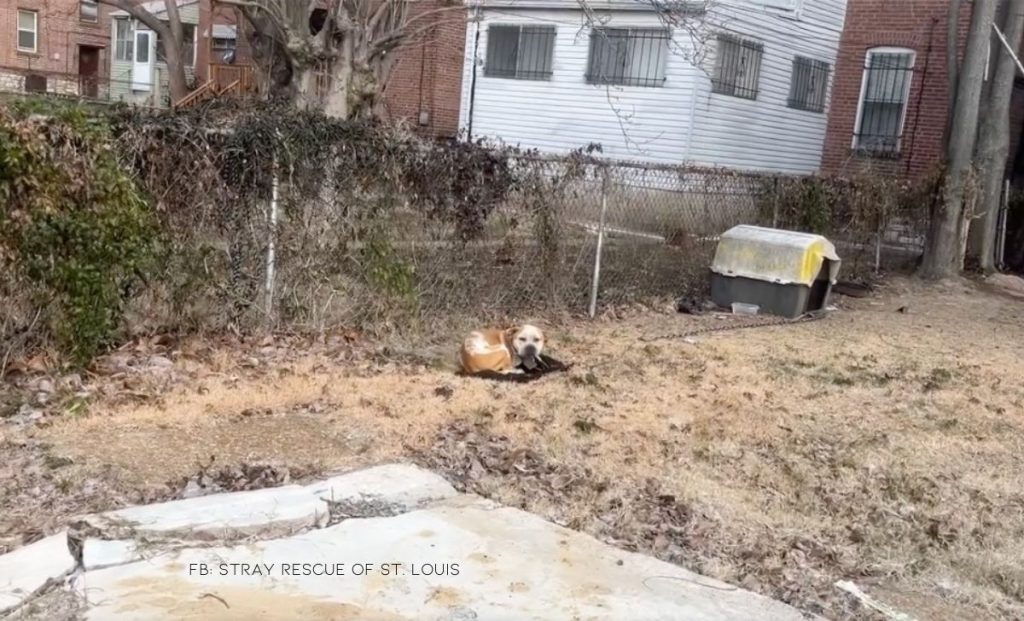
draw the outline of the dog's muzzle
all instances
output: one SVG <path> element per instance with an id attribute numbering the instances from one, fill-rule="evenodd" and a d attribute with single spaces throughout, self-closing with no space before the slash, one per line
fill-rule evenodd
<path id="1" fill-rule="evenodd" d="M 528 345 L 523 350 L 520 356 L 524 367 L 530 371 L 538 367 L 538 352 L 536 346 Z"/>

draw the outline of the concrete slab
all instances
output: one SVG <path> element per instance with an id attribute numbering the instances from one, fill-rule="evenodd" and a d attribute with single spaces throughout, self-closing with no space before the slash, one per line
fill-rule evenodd
<path id="1" fill-rule="evenodd" d="M 280 536 L 322 524 L 327 512 L 322 502 L 301 486 L 291 485 L 276 488 L 220 494 L 129 508 L 83 517 L 76 526 L 77 530 L 99 535 L 102 539 L 138 539 L 230 540 L 234 538 L 257 536 L 267 537 Z"/>
<path id="2" fill-rule="evenodd" d="M 402 464 L 389 464 L 338 475 L 306 486 L 307 490 L 321 499 L 347 505 L 354 512 L 359 513 L 361 507 L 364 511 L 357 517 L 389 515 L 405 512 L 422 506 L 428 503 L 457 496 L 456 490 L 440 476 L 412 465 Z"/>
<path id="3" fill-rule="evenodd" d="M 117 565 L 129 563 L 141 560 L 144 556 L 137 542 L 129 540 L 105 540 L 89 538 L 82 541 L 82 566 L 84 570 L 89 571 Z"/>
<path id="4" fill-rule="evenodd" d="M 36 591 L 44 586 L 52 579 L 57 579 L 72 571 L 75 566 L 75 561 L 69 552 L 67 532 L 62 532 L 16 550 L 0 557 L 0 614 L 20 604 Z"/>
<path id="5" fill-rule="evenodd" d="M 639 554 L 627 553 L 514 508 L 504 508 L 475 497 L 458 497 L 398 516 L 348 520 L 332 527 L 276 540 L 232 546 L 184 549 L 145 561 L 85 573 L 83 587 L 89 601 L 87 619 L 107 621 L 145 619 L 271 619 L 282 618 L 368 620 L 507 620 L 620 619 L 710 621 L 801 621 L 805 616 L 791 607 Z"/>

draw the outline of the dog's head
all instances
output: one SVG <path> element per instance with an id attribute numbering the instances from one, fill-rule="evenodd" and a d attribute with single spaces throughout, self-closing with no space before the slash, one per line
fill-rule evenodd
<path id="1" fill-rule="evenodd" d="M 546 340 L 542 330 L 532 325 L 523 325 L 507 329 L 506 334 L 510 348 L 522 362 L 525 368 L 532 370 L 539 365 L 539 359 L 543 350 Z"/>

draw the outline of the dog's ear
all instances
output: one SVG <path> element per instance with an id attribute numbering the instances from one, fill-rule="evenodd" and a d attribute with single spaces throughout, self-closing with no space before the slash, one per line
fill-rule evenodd
<path id="1" fill-rule="evenodd" d="M 512 326 L 503 331 L 502 335 L 503 339 L 505 345 L 511 347 L 514 342 L 516 334 L 521 330 L 521 326 Z"/>

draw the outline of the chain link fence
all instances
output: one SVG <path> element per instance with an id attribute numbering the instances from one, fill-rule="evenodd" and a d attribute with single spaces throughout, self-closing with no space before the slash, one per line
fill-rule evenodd
<path id="1" fill-rule="evenodd" d="M 825 234 L 838 244 L 845 278 L 868 278 L 876 271 L 912 265 L 921 254 L 930 189 L 872 177 L 858 180 L 752 174 L 713 169 L 604 161 L 581 151 L 556 158 L 462 142 L 430 143 L 400 131 L 347 124 L 307 113 L 269 109 L 200 110 L 164 113 L 116 110 L 109 119 L 111 147 L 151 202 L 161 228 L 161 252 L 156 271 L 130 292 L 124 324 L 127 331 L 283 330 L 317 332 L 349 327 L 378 332 L 535 318 L 555 313 L 594 314 L 614 305 L 659 304 L 684 296 L 705 296 L 718 235 L 735 225 L 749 223 Z M 26 311 L 3 319 L 5 331 L 25 331 L 33 317 L 31 299 L 42 299 L 37 293 L 10 307 Z M 32 286 L 7 278 L 4 290 L 30 292 Z"/>
<path id="2" fill-rule="evenodd" d="M 356 232 L 367 225 L 347 201 L 329 197 L 295 196 L 293 184 L 283 177 L 278 184 L 278 207 L 255 205 L 259 217 L 248 222 L 246 243 L 223 241 L 223 258 L 248 286 L 238 291 L 242 305 L 261 311 L 274 326 L 321 330 L 341 325 L 393 327 L 415 322 L 462 318 L 497 321 L 553 312 L 594 313 L 619 304 L 658 304 L 681 296 L 700 297 L 706 294 L 710 266 L 719 235 L 737 224 L 754 224 L 822 233 L 834 240 L 844 260 L 843 277 L 863 281 L 879 271 L 913 267 L 923 250 L 924 218 L 921 209 L 905 209 L 876 189 L 860 199 L 871 210 L 849 198 L 862 190 L 851 182 L 600 161 L 586 157 L 546 158 L 513 156 L 508 162 L 513 180 L 507 193 L 484 210 L 479 230 L 467 238 L 458 221 L 435 218 L 406 187 L 390 208 L 373 215 L 372 236 Z"/>

